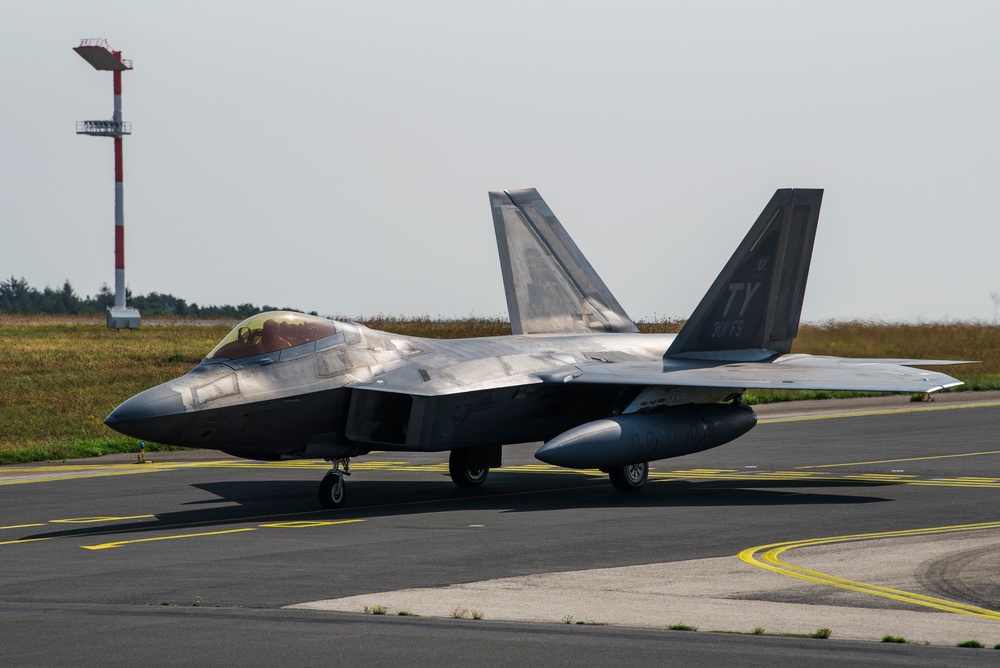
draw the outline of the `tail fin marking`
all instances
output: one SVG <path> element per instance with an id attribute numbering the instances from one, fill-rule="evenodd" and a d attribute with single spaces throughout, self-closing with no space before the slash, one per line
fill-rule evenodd
<path id="1" fill-rule="evenodd" d="M 776 192 L 666 353 L 665 357 L 748 359 L 788 352 L 797 333 L 823 192 L 818 189 L 783 189 Z"/>

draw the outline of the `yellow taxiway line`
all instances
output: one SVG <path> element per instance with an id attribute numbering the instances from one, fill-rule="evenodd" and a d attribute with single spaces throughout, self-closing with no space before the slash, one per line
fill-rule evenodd
<path id="1" fill-rule="evenodd" d="M 217 531 L 186 534 L 180 534 L 112 542 L 95 545 L 89 545 L 79 546 L 84 549 L 91 550 L 101 550 L 122 547 L 126 545 L 159 541 L 187 538 L 210 536 L 243 532 L 256 531 L 256 528 L 242 528 L 238 529 L 224 530 Z"/>
<path id="2" fill-rule="evenodd" d="M 93 545 L 82 545 L 81 548 L 89 550 L 96 550 L 111 549 L 136 544 L 159 541 L 200 537 L 256 531 L 260 528 L 307 528 L 365 522 L 363 519 L 347 519 L 349 520 L 325 521 L 296 521 L 261 524 L 257 527 L 249 527 L 234 529 L 162 536 L 117 541 Z"/>
<path id="3" fill-rule="evenodd" d="M 982 403 L 971 403 L 934 406 L 916 406 L 909 408 L 870 410 L 846 411 L 842 413 L 819 414 L 813 415 L 767 418 L 763 417 L 758 419 L 758 424 L 770 424 L 843 418 L 873 416 L 892 415 L 896 414 L 939 411 L 994 407 L 1000 406 L 1000 402 L 984 402 Z"/>
<path id="4" fill-rule="evenodd" d="M 989 488 L 1000 488 L 1000 477 L 978 477 L 964 476 L 921 478 L 913 474 L 883 473 L 869 473 L 835 476 L 823 469 L 869 466 L 928 460 L 1000 455 L 1000 450 L 906 458 L 800 466 L 792 470 L 744 469 L 694 469 L 650 470 L 649 482 L 667 482 L 682 480 L 744 481 L 755 484 L 770 481 L 806 480 L 835 483 L 864 481 L 874 483 L 925 486 L 955 486 Z M 131 469 L 117 465 L 91 465 L 87 468 L 94 472 L 55 476 L 50 475 L 11 480 L 0 480 L 0 486 L 13 484 L 43 483 L 146 472 L 170 472 L 194 468 L 208 468 L 231 469 L 235 468 L 292 470 L 308 468 L 297 462 L 230 462 L 222 460 L 196 463 L 174 463 Z M 563 475 L 580 475 L 592 478 L 603 478 L 607 475 L 595 469 L 584 470 L 569 469 L 543 464 L 521 464 L 494 469 L 499 473 Z M 410 464 L 406 462 L 362 462 L 350 467 L 356 471 L 373 471 L 443 473 L 447 471 L 447 464 Z M 328 465 L 317 465 L 307 467 L 327 471 Z"/>
<path id="5" fill-rule="evenodd" d="M 978 456 L 995 455 L 1000 454 L 1000 450 L 966 453 L 962 453 L 903 458 L 856 462 L 816 465 L 801 466 L 795 467 L 796 470 L 858 466 L 895 463 L 932 460 L 965 457 Z"/>
<path id="6" fill-rule="evenodd" d="M 114 476 L 171 471 L 181 467 L 172 465 L 149 467 L 145 466 L 94 464 L 80 467 L 74 466 L 55 470 L 38 467 L 26 468 L 6 468 L 0 469 L 0 473 L 27 473 L 27 475 L 0 478 L 0 486 L 62 481 L 101 477 Z"/>
<path id="7" fill-rule="evenodd" d="M 823 585 L 882 597 L 948 612 L 969 615 L 1000 621 L 1000 612 L 948 600 L 847 579 L 804 568 L 784 561 L 779 558 L 782 553 L 792 549 L 845 542 L 939 534 L 1000 528 L 1000 522 L 982 523 L 838 536 L 777 543 L 749 548 L 739 553 L 739 559 L 749 564 L 784 575 Z"/>

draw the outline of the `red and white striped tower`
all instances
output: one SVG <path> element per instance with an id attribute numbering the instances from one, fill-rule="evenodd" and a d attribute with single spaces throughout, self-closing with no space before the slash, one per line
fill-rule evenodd
<path id="1" fill-rule="evenodd" d="M 113 71 L 114 97 L 113 116 L 111 121 L 77 121 L 77 134 L 106 137 L 112 137 L 114 141 L 115 175 L 115 305 L 108 309 L 107 324 L 113 328 L 139 328 L 140 316 L 138 310 L 126 307 L 126 299 L 124 247 L 123 178 L 123 136 L 131 134 L 131 124 L 122 120 L 122 71 L 132 70 L 132 61 L 121 59 L 121 52 L 111 50 L 105 39 L 84 39 L 74 50 L 97 70 Z"/>

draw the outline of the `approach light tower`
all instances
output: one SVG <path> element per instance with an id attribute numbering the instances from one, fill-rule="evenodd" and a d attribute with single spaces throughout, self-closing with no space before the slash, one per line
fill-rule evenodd
<path id="1" fill-rule="evenodd" d="M 121 103 L 122 85 L 121 76 L 123 71 L 132 70 L 132 60 L 121 59 L 121 52 L 111 50 L 105 39 L 84 39 L 74 50 L 97 70 L 113 72 L 114 100 L 112 120 L 90 120 L 76 122 L 76 134 L 114 138 L 115 176 L 115 304 L 107 311 L 107 327 L 112 328 L 139 328 L 140 315 L 137 309 L 126 307 L 126 292 L 124 272 L 123 173 L 122 146 L 122 136 L 131 134 L 131 123 L 122 121 Z"/>

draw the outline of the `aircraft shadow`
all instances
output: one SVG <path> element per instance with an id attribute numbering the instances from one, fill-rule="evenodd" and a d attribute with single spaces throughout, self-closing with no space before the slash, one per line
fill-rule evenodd
<path id="1" fill-rule="evenodd" d="M 525 513 L 583 509 L 716 507 L 723 508 L 854 505 L 887 502 L 893 499 L 867 494 L 847 494 L 836 491 L 900 484 L 892 482 L 828 480 L 686 480 L 652 481 L 639 493 L 618 493 L 605 478 L 568 474 L 506 474 L 494 471 L 483 488 L 457 489 L 444 474 L 441 480 L 376 480 L 352 479 L 348 485 L 347 507 L 337 510 L 318 509 L 317 480 L 252 480 L 199 483 L 191 486 L 215 495 L 218 499 L 184 502 L 185 509 L 160 513 L 146 521 L 37 533 L 24 539 L 98 536 L 171 530 L 209 531 L 234 524 L 365 519 L 468 510 Z"/>

